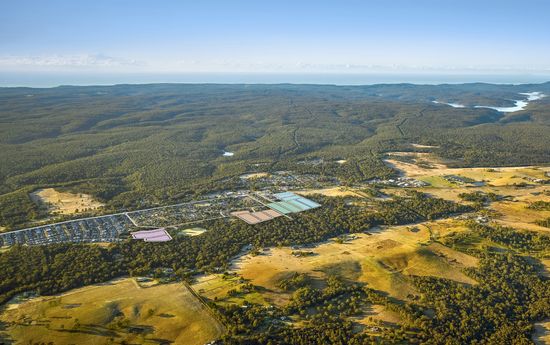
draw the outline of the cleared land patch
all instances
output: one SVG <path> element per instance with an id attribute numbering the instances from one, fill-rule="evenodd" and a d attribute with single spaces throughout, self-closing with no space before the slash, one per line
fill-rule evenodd
<path id="1" fill-rule="evenodd" d="M 504 225 L 520 229 L 545 232 L 550 232 L 550 229 L 536 224 L 535 221 L 545 218 L 550 217 L 550 211 L 537 211 L 528 208 L 529 202 L 522 200 L 518 200 L 515 202 L 500 202 L 492 204 L 491 208 L 498 212 L 500 216 L 496 220 Z M 541 198 L 535 197 L 533 198 L 529 198 L 526 200 L 542 200 Z"/>
<path id="2" fill-rule="evenodd" d="M 540 211 L 529 209 L 529 204 L 538 201 L 550 201 L 550 187 L 543 182 L 548 180 L 550 167 L 506 167 L 484 168 L 449 168 L 443 165 L 437 169 L 425 169 L 414 161 L 419 157 L 425 159 L 430 158 L 429 154 L 409 152 L 395 152 L 389 156 L 402 155 L 413 159 L 413 163 L 390 159 L 385 161 L 399 169 L 406 175 L 420 180 L 429 183 L 429 187 L 418 188 L 418 190 L 443 199 L 462 202 L 459 194 L 477 192 L 492 193 L 502 196 L 502 200 L 494 201 L 488 206 L 488 210 L 492 211 L 491 220 L 503 225 L 519 229 L 548 232 L 549 229 L 536 224 L 536 221 L 550 217 L 550 211 Z M 455 182 L 447 176 L 454 176 L 468 180 L 478 181 L 478 185 Z M 440 164 L 436 159 L 433 164 Z"/>
<path id="3" fill-rule="evenodd" d="M 315 255 L 303 256 L 296 255 L 296 250 L 288 247 L 270 249 L 257 256 L 245 256 L 234 261 L 234 271 L 252 283 L 265 289 L 265 300 L 278 304 L 286 301 L 285 294 L 278 286 L 281 277 L 290 272 L 305 273 L 314 280 L 323 281 L 329 275 L 337 275 L 345 279 L 367 283 L 369 287 L 386 292 L 397 298 L 406 299 L 408 294 L 414 294 L 414 290 L 409 283 L 407 275 L 428 275 L 450 279 L 464 283 L 475 284 L 474 280 L 467 276 L 461 271 L 462 267 L 476 265 L 476 260 L 446 247 L 444 255 L 442 248 L 423 245 L 429 243 L 430 233 L 426 228 L 419 228 L 417 232 L 410 231 L 410 227 L 395 226 L 371 235 L 359 234 L 355 239 L 341 243 L 334 241 L 324 243 L 311 250 Z"/>
<path id="4" fill-rule="evenodd" d="M 318 194 L 331 197 L 344 197 L 348 196 L 357 197 L 362 197 L 362 195 L 352 189 L 343 187 L 333 187 L 331 188 L 320 189 L 310 190 L 296 191 L 296 193 L 305 196 Z"/>
<path id="5" fill-rule="evenodd" d="M 206 229 L 198 227 L 194 227 L 194 228 L 185 229 L 177 233 L 179 234 L 191 236 L 197 236 L 207 231 Z"/>
<path id="6" fill-rule="evenodd" d="M 403 157 L 407 157 L 407 162 L 392 158 L 386 160 L 387 163 L 402 171 L 409 177 L 423 177 L 453 175 L 458 175 L 480 181 L 487 180 L 492 186 L 500 186 L 531 182 L 538 179 L 547 179 L 545 173 L 550 171 L 550 167 L 538 167 L 534 166 L 524 167 L 495 167 L 473 168 L 449 168 L 431 154 L 426 153 L 404 152 L 391 152 L 387 154 L 391 157 L 395 156 L 399 158 Z M 422 162 L 428 163 L 433 168 L 425 168 Z"/>
<path id="7" fill-rule="evenodd" d="M 48 211 L 52 213 L 67 214 L 72 214 L 82 212 L 86 210 L 93 210 L 103 206 L 104 204 L 96 200 L 92 196 L 85 194 L 78 194 L 67 192 L 63 192 L 56 190 L 53 188 L 47 188 L 43 189 L 38 189 L 30 194 L 31 199 L 39 205 L 43 205 L 48 208 Z"/>
<path id="8" fill-rule="evenodd" d="M 241 179 L 250 180 L 266 177 L 270 176 L 270 174 L 266 172 L 262 172 L 258 173 L 253 173 L 242 175 L 240 177 Z"/>
<path id="9" fill-rule="evenodd" d="M 377 326 L 393 327 L 401 322 L 401 318 L 399 314 L 387 309 L 381 305 L 371 305 L 366 308 L 364 315 L 354 318 L 354 321 L 364 326 L 363 331 L 376 334 L 378 331 Z"/>
<path id="10" fill-rule="evenodd" d="M 267 304 L 262 295 L 258 292 L 249 290 L 246 284 L 247 282 L 237 275 L 210 274 L 197 277 L 195 282 L 191 285 L 193 289 L 204 298 L 214 301 L 221 305 L 228 304 L 235 304 L 242 305 L 245 301 L 249 303 L 263 304 Z"/>
<path id="11" fill-rule="evenodd" d="M 124 341 L 129 343 L 154 344 L 161 342 L 180 344 L 203 344 L 220 336 L 223 331 L 223 326 L 213 318 L 201 303 L 186 287 L 179 283 L 163 284 L 142 288 L 134 279 L 127 278 L 100 285 L 95 285 L 73 290 L 58 296 L 32 299 L 6 311 L 1 315 L 0 319 L 8 324 L 7 332 L 12 339 L 17 340 L 17 344 L 52 341 L 56 344 L 111 344 L 115 338 L 117 343 Z"/>
<path id="12" fill-rule="evenodd" d="M 459 202 L 463 202 L 459 196 L 461 193 L 471 193 L 476 192 L 493 193 L 501 196 L 504 200 L 493 201 L 487 207 L 488 211 L 492 211 L 491 220 L 505 226 L 521 229 L 534 231 L 549 232 L 550 229 L 536 224 L 536 221 L 550 217 L 550 211 L 538 210 L 534 210 L 527 207 L 535 201 L 550 201 L 550 196 L 546 195 L 550 188 L 546 185 L 538 185 L 528 188 L 520 188 L 506 185 L 506 186 L 493 187 L 489 186 L 481 187 L 468 187 L 438 188 L 430 187 L 419 189 L 421 191 L 443 199 Z"/>
<path id="13" fill-rule="evenodd" d="M 439 148 L 439 146 L 428 145 L 424 145 L 420 144 L 412 143 L 411 146 L 417 148 Z"/>

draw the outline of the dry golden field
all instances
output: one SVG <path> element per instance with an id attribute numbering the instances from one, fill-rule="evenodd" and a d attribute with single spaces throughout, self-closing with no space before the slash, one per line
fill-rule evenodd
<path id="1" fill-rule="evenodd" d="M 223 326 L 210 314 L 199 300 L 181 283 L 161 284 L 148 283 L 138 284 L 133 278 L 124 278 L 104 284 L 90 286 L 73 290 L 57 296 L 34 298 L 17 305 L 9 305 L 0 317 L 8 325 L 6 333 L 18 344 L 26 344 L 38 341 L 46 343 L 50 341 L 56 344 L 118 344 L 124 341 L 128 343 L 149 344 L 169 343 L 176 344 L 203 344 L 220 336 L 223 332 Z"/>
<path id="2" fill-rule="evenodd" d="M 469 284 L 476 284 L 473 280 L 461 272 L 461 268 L 475 266 L 477 259 L 438 244 L 429 244 L 430 236 L 428 226 L 438 227 L 438 222 L 430 222 L 414 230 L 409 226 L 401 226 L 391 227 L 370 235 L 358 234 L 355 239 L 339 243 L 335 241 L 329 241 L 311 249 L 314 255 L 303 257 L 292 255 L 293 249 L 287 247 L 270 249 L 257 256 L 246 256 L 234 261 L 234 271 L 253 284 L 265 288 L 262 293 L 267 301 L 274 304 L 284 304 L 288 299 L 288 294 L 276 286 L 279 281 L 294 272 L 307 274 L 321 285 L 323 280 L 329 275 L 338 275 L 345 279 L 363 282 L 372 288 L 383 291 L 397 298 L 406 299 L 408 295 L 416 293 L 406 277 L 412 275 L 428 275 L 446 278 Z M 460 231 L 460 226 L 454 226 L 455 231 Z"/>
<path id="3" fill-rule="evenodd" d="M 359 197 L 364 196 L 359 192 L 350 188 L 342 187 L 334 187 L 322 189 L 297 191 L 295 192 L 304 196 L 318 194 L 331 197 L 343 197 L 348 196 Z"/>

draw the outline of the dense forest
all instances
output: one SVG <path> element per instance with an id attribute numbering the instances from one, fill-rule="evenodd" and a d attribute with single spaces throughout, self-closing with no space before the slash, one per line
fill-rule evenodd
<path id="1" fill-rule="evenodd" d="M 510 99 L 525 98 L 520 92 L 539 91 L 550 94 L 550 83 L 535 85 L 501 85 L 479 84 L 424 86 L 404 84 L 360 86 L 300 85 L 201 85 L 159 84 L 75 87 L 69 86 L 45 89 L 21 88 L 0 88 L 0 227 L 19 228 L 43 215 L 27 194 L 35 188 L 51 186 L 93 195 L 107 204 L 104 212 L 168 203 L 175 198 L 230 187 L 234 178 L 246 172 L 288 170 L 336 176 L 344 182 L 356 182 L 377 177 L 388 177 L 395 173 L 380 161 L 385 152 L 396 150 L 430 150 L 457 166 L 488 166 L 541 164 L 550 162 L 550 149 L 545 140 L 550 132 L 550 96 L 534 102 L 523 111 L 507 114 L 490 109 L 472 108 L 454 108 L 432 101 L 457 102 L 468 105 L 510 105 Z M 323 158 L 323 163 L 318 165 L 299 164 L 303 160 Z M 436 146 L 432 149 L 413 147 L 412 143 Z M 230 157 L 221 156 L 224 150 L 235 153 Z M 341 159 L 348 160 L 343 164 L 333 163 Z"/>

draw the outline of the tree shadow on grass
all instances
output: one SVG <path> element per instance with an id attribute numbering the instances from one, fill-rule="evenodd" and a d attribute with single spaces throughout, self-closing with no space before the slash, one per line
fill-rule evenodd
<path id="1" fill-rule="evenodd" d="M 108 337 L 119 337 L 119 335 L 116 331 L 97 325 L 83 325 L 77 328 L 71 329 L 56 329 L 57 332 L 74 333 L 87 334 L 92 335 Z"/>
<path id="2" fill-rule="evenodd" d="M 5 323 L 1 322 L 0 323 L 0 345 L 11 345 L 15 343 L 15 339 L 12 339 L 10 335 L 7 332 L 7 326 Z"/>

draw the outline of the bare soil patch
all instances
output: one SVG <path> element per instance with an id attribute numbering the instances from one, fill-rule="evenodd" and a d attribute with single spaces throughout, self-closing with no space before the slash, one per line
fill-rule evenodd
<path id="1" fill-rule="evenodd" d="M 30 194 L 30 198 L 39 205 L 47 207 L 48 211 L 52 213 L 67 214 L 72 214 L 82 212 L 86 210 L 94 210 L 104 205 L 104 204 L 96 200 L 91 196 L 87 194 L 78 194 L 67 192 L 58 191 L 53 188 L 47 188 L 43 189 L 38 189 Z"/>

